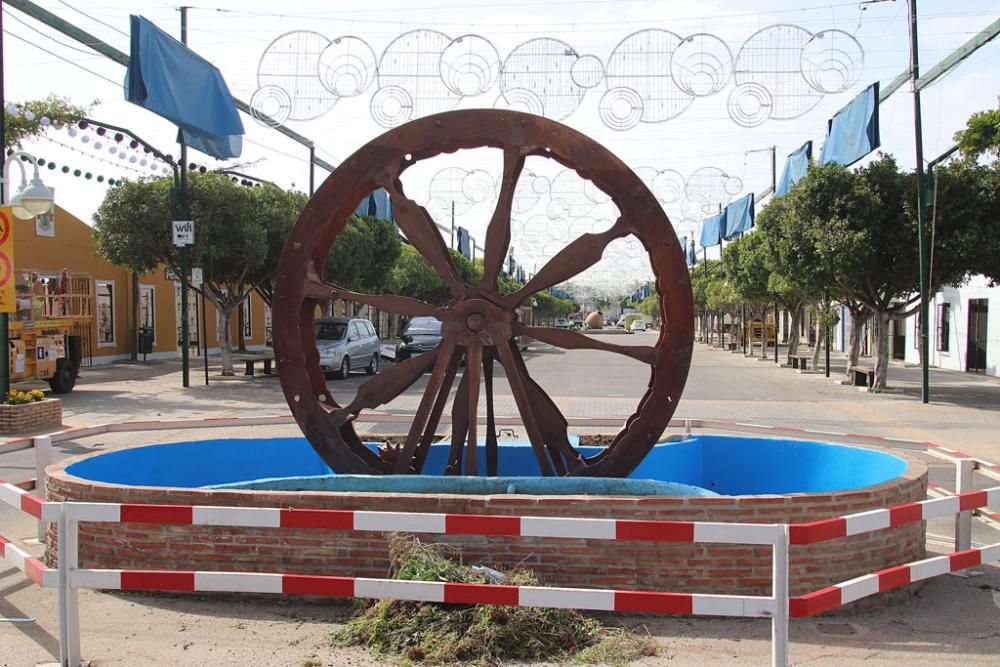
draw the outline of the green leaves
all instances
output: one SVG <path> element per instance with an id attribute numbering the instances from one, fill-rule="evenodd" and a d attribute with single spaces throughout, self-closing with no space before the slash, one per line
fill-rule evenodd
<path id="1" fill-rule="evenodd" d="M 76 123 L 87 115 L 88 109 L 71 105 L 66 99 L 54 95 L 50 95 L 44 99 L 23 102 L 16 105 L 21 114 L 16 115 L 9 113 L 7 108 L 3 108 L 4 118 L 4 149 L 19 147 L 24 139 L 43 133 L 48 128 L 40 122 L 43 117 L 48 118 L 51 123 L 67 125 Z M 34 120 L 29 120 L 23 116 L 24 111 L 31 111 L 34 115 Z"/>

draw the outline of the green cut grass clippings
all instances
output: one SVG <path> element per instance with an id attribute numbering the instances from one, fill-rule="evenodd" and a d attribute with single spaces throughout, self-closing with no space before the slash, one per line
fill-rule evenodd
<path id="1" fill-rule="evenodd" d="M 396 656 L 401 663 L 500 665 L 507 661 L 570 660 L 574 662 L 623 664 L 631 660 L 657 654 L 654 640 L 620 628 L 609 628 L 575 610 L 485 605 L 442 604 L 405 601 L 380 600 L 359 604 L 359 611 L 332 639 L 337 646 L 361 646 L 378 655 Z M 390 577 L 399 580 L 469 583 L 490 583 L 484 573 L 462 563 L 459 549 L 448 545 L 426 544 L 409 535 L 394 535 L 390 542 Z M 540 582 L 532 572 L 521 569 L 506 573 L 506 584 L 518 586 L 537 586 Z"/>

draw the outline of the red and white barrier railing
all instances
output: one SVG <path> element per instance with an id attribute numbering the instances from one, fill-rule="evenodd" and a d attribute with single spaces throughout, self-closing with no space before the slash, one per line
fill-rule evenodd
<path id="1" fill-rule="evenodd" d="M 61 663 L 68 666 L 79 663 L 79 630 L 76 588 L 267 593 L 576 608 L 590 610 L 769 618 L 772 622 L 773 664 L 787 665 L 788 617 L 814 615 L 883 591 L 1000 559 L 1000 544 L 970 549 L 972 513 L 995 516 L 983 508 L 1000 504 L 1000 487 L 971 491 L 973 470 L 999 479 L 1000 466 L 937 445 L 854 434 L 818 433 L 796 428 L 689 419 L 682 421 L 684 429 L 712 426 L 720 430 L 768 433 L 788 431 L 799 437 L 876 441 L 880 444 L 922 449 L 955 462 L 958 494 L 799 525 L 472 515 L 206 506 L 142 505 L 123 503 L 48 503 L 27 492 L 30 480 L 16 484 L 0 480 L 0 500 L 40 520 L 58 522 L 58 570 L 48 567 L 0 535 L 0 555 L 39 585 L 59 588 Z M 705 542 L 771 545 L 774 564 L 771 597 L 446 583 L 271 573 L 120 570 L 79 569 L 78 530 L 79 521 L 378 531 L 399 531 L 438 534 L 466 534 L 680 542 Z M 802 596 L 788 598 L 788 546 L 842 538 L 951 514 L 956 514 L 956 552 L 872 573 Z M 0 444 L 0 453 L 35 446 L 38 480 L 51 455 L 51 443 L 110 432 L 291 423 L 289 416 L 111 424 L 69 430 L 47 436 Z M 370 421 L 388 421 L 401 416 L 376 414 Z"/>

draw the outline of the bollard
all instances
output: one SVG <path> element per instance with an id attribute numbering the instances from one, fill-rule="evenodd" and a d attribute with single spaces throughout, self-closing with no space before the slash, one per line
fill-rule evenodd
<path id="1" fill-rule="evenodd" d="M 779 529 L 779 534 L 772 548 L 773 574 L 772 595 L 775 605 L 775 612 L 771 619 L 772 629 L 772 667 L 788 667 L 789 619 L 789 553 L 790 531 L 788 524 L 780 524 Z"/>
<path id="2" fill-rule="evenodd" d="M 972 522 L 973 510 L 967 510 L 956 514 L 955 533 L 955 551 L 962 551 L 971 548 L 972 536 Z M 975 460 L 970 459 L 960 459 L 956 465 L 956 493 L 959 494 L 973 491 L 973 472 L 976 466 Z"/>
<path id="3" fill-rule="evenodd" d="M 44 471 L 47 466 L 54 462 L 54 458 L 52 446 L 52 441 L 50 436 L 37 436 L 33 438 L 33 444 L 35 456 L 35 483 L 34 494 L 44 501 L 46 497 L 45 479 Z M 37 527 L 37 536 L 39 541 L 44 543 L 46 535 L 47 525 L 45 521 L 39 519 Z"/>
<path id="4" fill-rule="evenodd" d="M 61 503 L 59 507 L 57 556 L 58 560 L 58 587 L 60 663 L 61 667 L 77 667 L 81 662 L 81 653 L 78 598 L 76 589 L 72 586 L 72 576 L 78 566 L 78 521 L 71 520 L 67 515 L 68 509 L 66 503 Z"/>

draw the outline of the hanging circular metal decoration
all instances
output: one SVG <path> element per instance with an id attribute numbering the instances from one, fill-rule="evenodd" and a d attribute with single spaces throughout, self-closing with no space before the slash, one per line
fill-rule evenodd
<path id="1" fill-rule="evenodd" d="M 486 385 L 485 473 L 496 476 L 498 451 L 493 405 L 493 368 L 502 365 L 542 475 L 625 476 L 639 464 L 661 435 L 676 408 L 687 377 L 693 345 L 693 300 L 682 248 L 655 197 L 620 159 L 585 135 L 549 119 L 509 111 L 466 110 L 425 117 L 387 132 L 346 159 L 317 190 L 289 235 L 276 272 L 274 303 L 274 344 L 282 388 L 295 419 L 318 454 L 336 473 L 420 473 L 462 361 L 466 364 L 451 407 L 452 441 L 445 472 L 470 475 L 479 473 L 479 399 L 482 382 Z M 636 238 L 649 256 L 663 325 L 655 346 L 621 346 L 570 330 L 532 326 L 518 320 L 518 307 L 535 293 L 565 282 L 599 263 L 606 246 L 625 238 Z M 562 348 L 610 352 L 634 359 L 649 367 L 648 389 L 619 433 L 601 451 L 587 456 L 570 442 L 567 421 L 556 404 L 530 375 L 515 340 L 522 335 Z M 513 293 L 502 293 L 497 278 L 507 258 L 514 193 L 527 157 L 554 159 L 607 194 L 621 213 L 612 226 L 599 234 L 584 234 L 558 251 Z M 340 298 L 406 316 L 434 316 L 441 321 L 442 342 L 437 349 L 400 362 L 365 382 L 348 405 L 340 405 L 329 390 L 319 361 L 313 322 L 318 300 Z M 476 148 L 493 148 L 503 152 L 504 170 L 497 204 L 484 237 L 483 276 L 476 284 L 463 283 L 433 219 L 402 191 L 401 174 L 414 164 L 441 154 Z M 360 200 L 379 187 L 390 194 L 395 220 L 413 246 L 443 279 L 452 297 L 446 306 L 437 306 L 403 296 L 354 293 L 321 280 L 330 250 Z M 415 384 L 424 390 L 404 443 L 377 452 L 363 444 L 352 423 L 359 412 L 387 404 Z"/>

